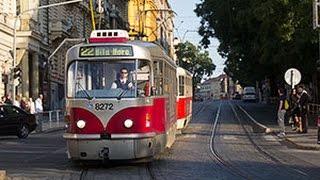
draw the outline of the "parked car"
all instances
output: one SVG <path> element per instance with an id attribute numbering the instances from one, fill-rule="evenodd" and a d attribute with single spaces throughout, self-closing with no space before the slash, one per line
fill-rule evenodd
<path id="1" fill-rule="evenodd" d="M 37 125 L 36 123 L 36 119 L 35 115 L 29 113 L 23 110 L 22 109 L 12 105 L 4 104 L 5 105 L 0 105 L 0 135 L 16 135 L 20 138 L 26 138 L 33 131 L 34 131 Z"/>
<path id="2" fill-rule="evenodd" d="M 243 91 L 242 100 L 245 101 L 256 101 L 256 94 L 255 87 L 248 86 L 250 87 L 244 87 Z"/>

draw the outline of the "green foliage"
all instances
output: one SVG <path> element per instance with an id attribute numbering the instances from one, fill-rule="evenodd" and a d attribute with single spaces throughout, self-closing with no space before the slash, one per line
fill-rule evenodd
<path id="1" fill-rule="evenodd" d="M 195 9 L 196 15 L 202 18 L 199 33 L 203 38 L 201 44 L 206 48 L 210 43 L 209 38 L 214 37 L 218 39 L 221 43 L 218 50 L 221 56 L 226 58 L 226 67 L 225 71 L 235 79 L 240 81 L 242 85 L 252 84 L 257 80 L 261 80 L 267 77 L 273 77 L 282 81 L 285 70 L 291 67 L 295 67 L 301 71 L 305 81 L 316 71 L 316 61 L 318 58 L 318 32 L 312 29 L 312 0 L 214 0 L 203 0 Z"/>
<path id="2" fill-rule="evenodd" d="M 176 53 L 178 61 L 179 66 L 187 70 L 193 74 L 193 83 L 194 87 L 200 82 L 204 74 L 209 76 L 212 75 L 213 71 L 214 71 L 216 66 L 212 63 L 212 59 L 209 56 L 209 55 L 208 51 L 203 51 L 198 47 L 195 46 L 191 43 L 187 41 L 187 42 L 183 43 L 179 43 L 176 48 Z"/>

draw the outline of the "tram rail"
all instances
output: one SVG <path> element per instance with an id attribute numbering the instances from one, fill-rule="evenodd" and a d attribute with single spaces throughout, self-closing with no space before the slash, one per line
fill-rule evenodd
<path id="1" fill-rule="evenodd" d="M 216 113 L 216 115 L 214 119 L 214 123 L 213 125 L 212 132 L 209 144 L 210 151 L 213 156 L 214 157 L 210 156 L 212 159 L 212 160 L 217 161 L 223 166 L 231 173 L 237 176 L 239 176 L 245 179 L 252 179 L 251 177 L 244 173 L 240 170 L 231 164 L 221 157 L 221 156 L 218 152 L 215 145 L 215 135 L 217 134 L 218 128 L 218 123 L 221 110 L 221 104 L 222 104 L 221 102 Z"/>
<path id="2" fill-rule="evenodd" d="M 246 118 L 244 118 L 240 119 L 239 115 L 232 104 L 230 102 L 228 103 L 232 110 L 234 114 L 240 125 L 244 131 L 249 140 L 256 150 L 266 158 L 277 164 L 284 166 L 286 165 L 283 161 L 270 153 L 267 151 L 262 148 L 264 147 L 262 147 L 254 141 L 251 134 L 247 128 L 246 128 L 241 120 L 245 120 L 249 125 L 255 125 L 252 123 L 256 123 L 252 116 L 249 115 L 241 106 L 237 104 L 236 107 L 237 108 L 243 112 L 250 120 L 249 120 Z M 299 174 L 303 176 L 307 176 L 307 173 L 292 167 L 287 167 L 290 169 Z M 273 168 L 278 171 L 279 171 L 279 169 L 275 167 Z M 282 171 L 279 173 L 283 173 Z M 289 173 L 288 171 L 287 173 Z"/>

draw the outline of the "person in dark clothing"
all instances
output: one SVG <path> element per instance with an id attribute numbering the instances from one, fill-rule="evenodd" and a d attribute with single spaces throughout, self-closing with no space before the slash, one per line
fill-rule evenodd
<path id="1" fill-rule="evenodd" d="M 127 90 L 132 88 L 133 87 L 133 83 L 128 80 L 128 69 L 126 68 L 121 68 L 120 71 L 120 78 L 116 80 L 112 83 L 111 89 L 121 88 L 122 89 Z"/>
<path id="2" fill-rule="evenodd" d="M 308 106 L 309 96 L 307 92 L 306 91 L 303 86 L 299 86 L 297 90 L 298 93 L 300 97 L 299 101 L 300 113 L 300 118 L 299 133 L 307 133 L 307 122 Z"/>
<path id="3" fill-rule="evenodd" d="M 299 120 L 298 115 L 300 115 L 299 104 L 299 96 L 298 96 L 295 88 L 293 89 L 292 89 L 289 101 L 289 108 L 290 108 L 288 112 L 289 122 L 289 124 L 291 124 L 293 132 L 295 130 L 296 130 L 299 125 Z"/>

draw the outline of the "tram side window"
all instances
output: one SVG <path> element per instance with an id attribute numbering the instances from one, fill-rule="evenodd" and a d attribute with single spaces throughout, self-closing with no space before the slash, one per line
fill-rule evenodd
<path id="1" fill-rule="evenodd" d="M 185 87 L 184 76 L 179 76 L 179 96 L 184 96 L 185 95 L 184 90 Z"/>
<path id="2" fill-rule="evenodd" d="M 151 95 L 150 90 L 150 77 L 151 73 L 150 62 L 146 60 L 139 60 L 138 63 L 138 67 L 136 76 L 137 80 L 137 84 L 138 96 L 142 97 L 149 96 Z"/>
<path id="3" fill-rule="evenodd" d="M 163 95 L 163 65 L 162 61 L 155 61 L 154 64 L 153 69 L 154 67 L 153 73 L 154 71 L 154 85 L 155 87 L 153 89 L 154 92 L 152 93 L 155 95 Z"/>

